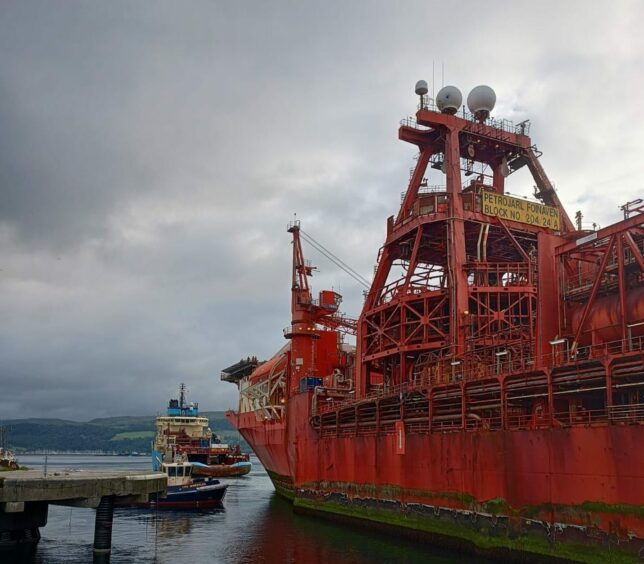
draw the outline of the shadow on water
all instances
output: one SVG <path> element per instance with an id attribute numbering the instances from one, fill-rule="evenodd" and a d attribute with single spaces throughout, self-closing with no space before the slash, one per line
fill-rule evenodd
<path id="1" fill-rule="evenodd" d="M 159 511 L 131 508 L 119 508 L 114 511 L 114 519 L 120 529 L 139 531 L 144 527 L 146 531 L 145 541 L 172 541 L 172 539 L 181 538 L 191 535 L 194 529 L 200 526 L 199 519 L 210 519 L 215 515 L 225 513 L 225 508 L 217 508 L 205 510 L 165 510 Z M 120 532 L 119 539 L 126 539 L 127 532 Z"/>
<path id="2" fill-rule="evenodd" d="M 317 564 L 350 564 L 403 563 L 452 564 L 461 560 L 457 555 L 391 535 L 385 535 L 362 528 L 336 523 L 296 514 L 289 502 L 274 494 L 267 505 L 250 528 L 248 542 L 236 547 L 230 547 L 229 556 L 225 561 L 231 563 L 271 563 L 275 562 Z"/>
<path id="3" fill-rule="evenodd" d="M 115 512 L 114 550 L 111 559 L 93 559 L 91 537 L 76 528 L 76 534 L 68 538 L 42 539 L 39 547 L 33 552 L 14 553 L 10 559 L 0 561 L 21 564 L 48 564 L 86 562 L 118 564 L 134 562 L 165 563 L 175 562 L 179 556 L 184 561 L 235 564 L 266 563 L 343 564 L 404 563 L 451 564 L 468 559 L 454 554 L 403 539 L 363 529 L 295 514 L 290 503 L 273 493 L 266 503 L 254 505 L 253 518 L 245 522 L 227 523 L 225 511 L 184 512 L 132 510 L 120 509 Z M 82 519 L 86 526 L 93 520 L 92 510 Z"/>

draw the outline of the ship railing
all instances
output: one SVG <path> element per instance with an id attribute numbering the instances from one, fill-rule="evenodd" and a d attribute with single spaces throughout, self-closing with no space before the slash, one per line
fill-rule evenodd
<path id="1" fill-rule="evenodd" d="M 562 353 L 563 363 L 576 362 L 580 360 L 598 358 L 617 355 L 624 353 L 644 351 L 644 335 L 635 336 L 630 335 L 625 339 L 612 341 L 604 343 L 579 347 L 575 350 L 569 348 Z M 630 329 L 627 325 L 627 332 L 630 333 Z"/>
<path id="2" fill-rule="evenodd" d="M 431 386 L 438 385 L 457 384 L 496 377 L 502 374 L 509 375 L 529 374 L 548 368 L 558 368 L 623 355 L 644 353 L 644 335 L 604 343 L 579 347 L 573 350 L 568 342 L 564 340 L 555 347 L 562 348 L 549 354 L 534 358 L 529 357 L 511 358 L 486 365 L 473 363 L 469 364 L 453 365 L 443 370 L 438 370 L 443 365 L 436 363 L 434 373 L 418 376 L 412 381 L 390 386 L 376 386 L 362 397 L 328 401 L 321 404 L 315 409 L 317 415 L 352 405 L 359 401 L 366 401 L 399 395 L 414 391 L 424 390 Z"/>
<path id="3" fill-rule="evenodd" d="M 555 427 L 561 428 L 575 426 L 603 426 L 609 421 L 614 424 L 644 424 L 644 404 L 617 405 L 594 409 L 586 409 L 581 407 L 576 410 L 555 411 L 551 419 L 546 412 L 540 416 L 532 414 L 506 414 L 505 430 L 525 430 Z M 466 430 L 498 430 L 502 428 L 503 421 L 501 416 L 484 417 L 476 416 L 467 416 L 465 426 Z M 463 429 L 461 413 L 446 416 L 432 417 L 431 430 L 442 432 L 459 431 Z M 381 421 L 378 430 L 375 422 L 363 423 L 358 423 L 360 435 L 394 432 L 394 422 Z M 405 427 L 406 433 L 427 433 L 430 429 L 429 417 L 423 420 L 405 421 Z M 354 422 L 338 424 L 338 431 L 341 436 L 355 434 L 356 426 Z M 332 430 L 332 435 L 337 431 Z"/>
<path id="4" fill-rule="evenodd" d="M 529 357 L 513 358 L 491 365 L 485 366 L 485 377 L 502 373 L 524 372 L 534 370 L 538 367 L 558 367 L 593 360 L 600 360 L 609 357 L 644 351 L 644 335 L 636 336 L 629 335 L 627 339 L 607 342 L 599 344 L 582 346 L 574 348 L 570 339 L 562 339 L 551 342 L 552 352 L 533 359 Z M 464 379 L 468 380 L 473 379 L 471 372 L 466 372 Z"/>
<path id="5" fill-rule="evenodd" d="M 554 426 L 562 426 L 564 427 L 578 425 L 583 425 L 604 424 L 608 418 L 608 411 L 606 408 L 590 409 L 586 409 L 581 406 L 574 410 L 558 411 L 553 413 L 553 422 Z"/>
<path id="6" fill-rule="evenodd" d="M 480 379 L 499 375 L 534 371 L 544 367 L 556 367 L 583 362 L 644 351 L 644 335 L 634 336 L 630 335 L 627 339 L 619 340 L 573 348 L 571 340 L 563 339 L 552 343 L 553 352 L 538 357 L 522 356 L 518 358 L 508 358 L 509 354 L 498 358 L 504 359 L 491 364 L 483 365 L 479 364 L 459 366 L 456 372 L 458 378 L 467 381 Z M 504 352 L 503 346 L 494 347 L 496 353 Z M 450 376 L 451 372 L 445 372 L 442 376 Z M 444 383 L 436 380 L 431 383 Z"/>
<path id="7" fill-rule="evenodd" d="M 612 422 L 621 423 L 644 422 L 644 404 L 632 404 L 630 405 L 623 405 L 609 406 L 608 411 L 609 418 Z"/>
<path id="8" fill-rule="evenodd" d="M 418 190 L 418 194 L 447 193 L 446 185 L 442 184 L 443 185 L 435 185 L 421 184 Z M 406 193 L 403 193 L 403 197 L 404 195 Z"/>
<path id="9" fill-rule="evenodd" d="M 532 281 L 531 276 L 532 270 L 531 266 L 523 262 L 490 263 L 478 262 L 474 256 L 468 262 L 466 266 L 469 274 L 468 279 L 468 285 L 476 287 L 506 287 L 527 286 L 532 285 Z"/>
<path id="10" fill-rule="evenodd" d="M 428 419 L 423 422 L 405 423 L 405 432 L 411 434 L 415 433 L 420 434 L 425 434 L 429 431 L 430 427 Z M 376 434 L 376 429 L 374 424 L 373 434 Z"/>
<path id="11" fill-rule="evenodd" d="M 624 424 L 644 422 L 644 404 L 621 404 L 603 408 L 593 409 L 586 409 L 581 407 L 573 411 L 569 410 L 556 412 L 553 415 L 553 422 L 555 426 L 594 425 L 592 424 L 603 425 L 608 420 L 614 423 L 622 423 Z"/>
<path id="12" fill-rule="evenodd" d="M 568 410 L 555 412 L 551 420 L 546 412 L 541 417 L 533 414 L 506 414 L 506 430 L 520 430 L 557 427 L 605 425 L 607 421 L 619 424 L 641 424 L 644 420 L 644 404 L 627 404 L 594 409 L 586 409 L 581 407 L 574 411 Z M 466 423 L 466 428 L 472 430 L 488 430 L 501 429 L 503 419 L 499 416 L 486 418 L 468 419 Z M 432 422 L 432 427 L 437 430 L 462 429 L 461 423 L 454 417 L 452 421 Z"/>
<path id="13" fill-rule="evenodd" d="M 401 395 L 406 392 L 421 388 L 421 386 L 416 386 L 410 383 L 405 382 L 405 383 L 387 387 L 381 386 L 376 389 L 371 391 L 361 398 L 360 401 L 369 400 L 387 397 L 391 397 L 399 394 Z M 353 398 L 345 399 L 337 401 L 331 397 L 331 400 L 318 405 L 317 410 L 315 414 L 320 414 L 335 410 L 338 408 L 347 407 L 355 404 L 357 402 Z"/>
<path id="14" fill-rule="evenodd" d="M 416 194 L 446 194 L 446 185 L 433 185 L 421 184 Z M 400 196 L 402 204 L 407 193 L 407 190 L 401 192 Z"/>
<path id="15" fill-rule="evenodd" d="M 467 285 L 481 287 L 505 287 L 510 288 L 518 286 L 533 286 L 532 268 L 524 263 L 498 263 L 492 264 L 478 263 L 473 257 L 468 262 L 468 267 L 470 274 Z M 386 304 L 401 295 L 400 289 L 405 285 L 406 277 L 402 277 L 389 283 L 380 290 L 380 297 L 378 301 L 378 305 Z M 404 295 L 419 295 L 425 292 L 429 292 L 445 289 L 438 283 L 414 284 L 414 278 L 407 288 Z M 418 281 L 424 282 L 428 279 L 417 276 Z M 439 274 L 437 273 L 435 279 L 439 280 Z"/>
<path id="16" fill-rule="evenodd" d="M 319 330 L 315 324 L 306 327 L 290 325 L 283 328 L 283 333 L 285 337 L 289 338 L 294 335 L 304 335 L 311 334 L 315 336 Z"/>
<path id="17" fill-rule="evenodd" d="M 407 127 L 419 130 L 427 130 L 431 129 L 422 125 L 417 122 L 416 118 L 409 116 L 399 121 L 401 126 Z"/>
<path id="18" fill-rule="evenodd" d="M 424 95 L 421 100 L 417 105 L 418 110 L 424 109 L 437 112 L 440 112 L 436 104 L 435 99 L 428 95 Z"/>
<path id="19" fill-rule="evenodd" d="M 521 135 L 529 135 L 530 129 L 530 120 L 525 120 L 516 124 L 509 120 L 501 118 L 494 118 L 488 117 L 484 123 L 501 131 Z M 422 100 L 417 106 L 418 110 L 424 109 L 440 113 L 440 111 L 436 104 L 435 99 L 429 96 L 423 96 Z M 479 123 L 474 114 L 465 110 L 465 105 L 456 115 L 461 118 L 472 122 Z"/>
<path id="20" fill-rule="evenodd" d="M 301 296 L 300 295 L 297 299 L 297 304 L 300 305 L 309 305 L 318 306 L 320 305 L 319 300 L 320 299 L 310 298 L 305 298 Z M 311 266 L 310 265 L 310 261 L 304 261 L 309 263 L 307 266 Z"/>
<path id="21" fill-rule="evenodd" d="M 583 301 L 588 298 L 595 282 L 595 278 L 587 275 L 583 280 L 579 280 L 566 283 L 563 294 L 564 293 L 564 298 L 579 301 Z M 601 281 L 601 288 L 603 292 L 617 291 L 619 287 L 619 281 L 605 278 Z M 634 259 L 623 263 L 627 266 L 634 263 Z"/>
<path id="22" fill-rule="evenodd" d="M 412 295 L 419 296 L 424 293 L 433 292 L 446 289 L 441 284 L 440 277 L 440 273 L 435 273 L 432 277 L 425 277 L 421 274 L 415 274 L 412 278 L 403 295 L 402 288 L 405 286 L 406 278 L 402 277 L 388 284 L 380 290 L 377 305 L 383 305 L 391 302 L 394 298 Z"/>
<path id="23" fill-rule="evenodd" d="M 399 293 L 399 289 L 403 286 L 405 282 L 405 278 L 400 278 L 390 283 L 381 289 L 380 293 L 380 297 L 377 304 L 381 305 L 389 302 Z"/>
<path id="24" fill-rule="evenodd" d="M 191 447 L 188 445 L 177 445 L 177 452 L 188 452 L 191 454 L 208 454 L 210 451 L 210 449 L 206 447 L 201 447 L 197 448 L 195 447 Z"/>
<path id="25" fill-rule="evenodd" d="M 439 213 L 444 214 L 448 211 L 448 206 L 449 196 L 445 191 L 444 186 L 433 186 L 424 191 L 419 193 L 426 197 L 421 200 L 417 199 L 409 211 L 408 215 L 404 216 L 400 221 L 395 224 L 395 230 L 414 220 L 415 218 Z M 467 196 L 468 202 L 474 194 L 464 194 L 461 196 Z M 403 200 L 405 194 L 403 191 Z"/>

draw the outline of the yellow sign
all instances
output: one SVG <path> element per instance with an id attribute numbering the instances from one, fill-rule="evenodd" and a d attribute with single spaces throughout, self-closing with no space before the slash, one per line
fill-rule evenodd
<path id="1" fill-rule="evenodd" d="M 554 230 L 560 230 L 560 221 L 558 208 L 491 192 L 482 192 L 482 210 L 484 214 L 501 218 L 501 219 L 515 221 L 541 227 L 545 227 Z"/>

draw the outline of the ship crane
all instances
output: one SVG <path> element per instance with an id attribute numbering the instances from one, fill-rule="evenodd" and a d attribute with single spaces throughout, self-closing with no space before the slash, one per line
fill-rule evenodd
<path id="1" fill-rule="evenodd" d="M 288 225 L 287 231 L 293 235 L 292 288 L 292 328 L 296 325 L 308 325 L 303 330 L 310 331 L 316 324 L 332 330 L 339 330 L 345 333 L 356 336 L 357 330 L 357 320 L 353 319 L 338 311 L 341 300 L 341 294 L 330 290 L 321 291 L 318 299 L 314 301 L 308 282 L 308 278 L 317 269 L 304 258 L 301 241 L 305 240 L 350 275 L 361 284 L 368 287 L 368 282 L 354 270 L 309 235 L 303 232 L 300 223 L 297 219 Z"/>
<path id="2" fill-rule="evenodd" d="M 294 256 L 293 265 L 293 286 L 297 285 L 299 289 L 308 288 L 307 276 L 311 276 L 316 269 L 304 260 L 301 244 L 301 240 L 305 241 L 321 254 L 341 269 L 357 282 L 368 290 L 370 282 L 310 235 L 302 230 L 299 220 L 289 224 L 288 231 L 293 233 Z M 358 321 L 342 313 L 338 312 L 328 315 L 329 303 L 324 309 L 325 314 L 317 319 L 316 323 L 328 329 L 337 330 L 352 336 L 357 336 Z"/>
<path id="3" fill-rule="evenodd" d="M 293 254 L 292 264 L 291 307 L 292 320 L 290 326 L 284 332 L 285 337 L 290 340 L 290 391 L 307 388 L 314 388 L 322 384 L 323 378 L 332 376 L 349 369 L 349 362 L 346 355 L 341 350 L 341 340 L 338 331 L 354 335 L 357 333 L 357 321 L 340 313 L 339 308 L 342 298 L 340 294 L 332 290 L 321 290 L 317 299 L 313 299 L 308 279 L 315 269 L 304 257 L 301 240 L 303 234 L 300 226 L 300 222 L 296 220 L 288 225 L 287 231 L 292 234 Z"/>

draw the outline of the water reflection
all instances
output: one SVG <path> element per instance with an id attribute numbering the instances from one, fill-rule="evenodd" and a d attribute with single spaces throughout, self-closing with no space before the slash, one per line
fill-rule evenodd
<path id="1" fill-rule="evenodd" d="M 231 556 L 224 561 L 231 563 L 270 563 L 274 562 L 320 564 L 373 564 L 373 562 L 392 563 L 428 563 L 435 564 L 452 563 L 456 561 L 454 555 L 424 545 L 363 529 L 322 520 L 308 516 L 302 516 L 294 513 L 291 504 L 274 494 L 252 524 L 253 533 L 248 536 L 247 542 L 238 546 L 235 551 L 231 545 Z"/>
<path id="2" fill-rule="evenodd" d="M 157 535 L 159 540 L 170 540 L 192 534 L 195 524 L 199 529 L 199 519 L 208 519 L 217 514 L 224 513 L 225 508 L 218 508 L 195 511 L 180 511 L 162 510 L 158 511 L 132 508 L 120 508 L 115 510 L 114 517 L 118 532 L 123 529 L 133 528 L 137 530 L 144 526 L 146 530 L 146 538 Z"/>
<path id="3" fill-rule="evenodd" d="M 266 473 L 255 459 L 252 473 L 242 478 L 223 480 L 229 485 L 224 502 L 225 509 L 194 512 L 156 511 L 136 509 L 116 509 L 114 518 L 112 564 L 148 563 L 175 564 L 178 560 L 197 563 L 254 564 L 292 563 L 313 564 L 334 564 L 415 563 L 444 564 L 474 560 L 470 558 L 438 550 L 432 547 L 369 530 L 295 514 L 290 503 L 277 496 Z M 3 560 L 0 555 L 0 562 L 28 562 L 32 564 L 83 563 L 92 561 L 92 545 L 95 514 L 94 510 L 51 506 L 48 525 L 42 531 L 42 539 L 35 554 L 19 560 Z M 130 469 L 146 469 L 144 461 L 122 457 L 78 457 L 73 460 L 50 460 L 54 465 L 95 468 L 107 463 L 111 468 Z"/>

